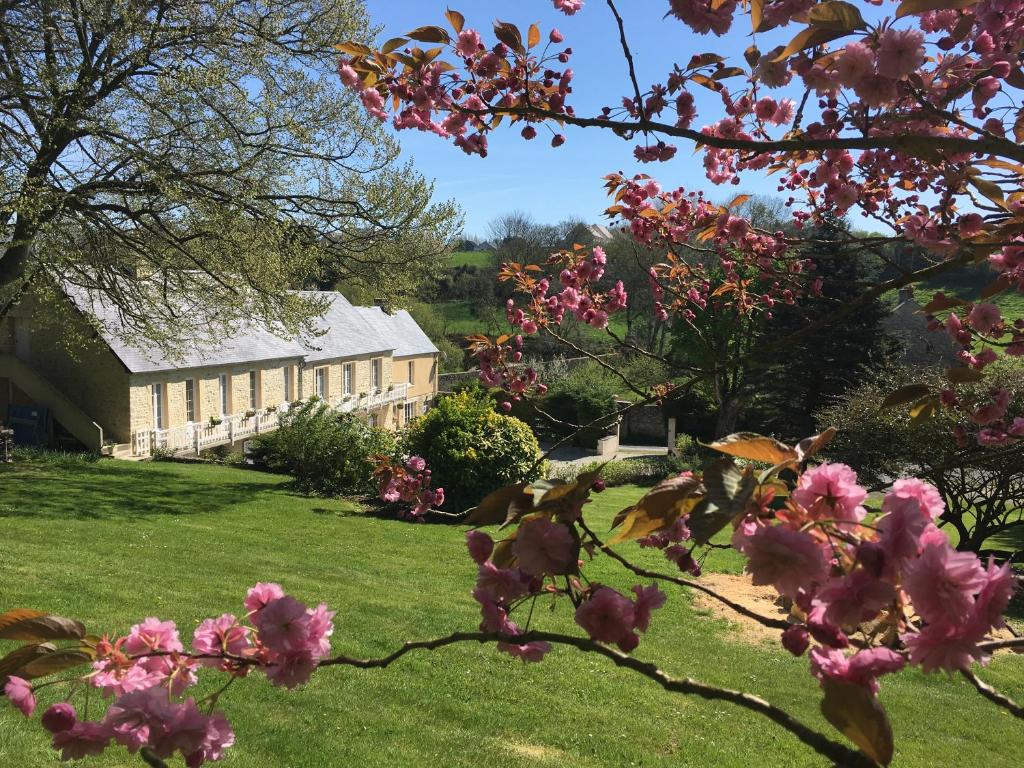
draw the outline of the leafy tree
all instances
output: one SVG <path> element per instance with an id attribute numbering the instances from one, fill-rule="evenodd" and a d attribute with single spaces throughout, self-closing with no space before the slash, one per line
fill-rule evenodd
<path id="1" fill-rule="evenodd" d="M 839 432 L 827 451 L 830 458 L 854 466 L 864 481 L 882 488 L 895 478 L 913 474 L 935 485 L 947 505 L 940 522 L 954 531 L 959 549 L 1022 560 L 1019 533 L 1024 525 L 1024 453 L 1017 444 L 987 449 L 972 441 L 949 439 L 959 424 L 954 412 L 942 411 L 931 418 L 912 418 L 908 408 L 880 408 L 887 395 L 901 387 L 926 383 L 936 387 L 949 386 L 946 377 L 939 371 L 884 370 L 847 392 L 834 404 L 816 413 L 819 428 L 835 427 Z M 1015 396 L 1024 393 L 1024 371 L 1007 365 L 993 375 L 990 385 L 1004 388 Z M 988 388 L 975 385 L 965 388 L 964 396 L 986 397 Z M 1015 414 L 1011 413 L 1006 416 L 1011 422 Z"/>
<path id="2" fill-rule="evenodd" d="M 766 323 L 759 343 L 770 345 L 776 340 L 786 339 L 799 333 L 799 342 L 788 345 L 784 363 L 780 361 L 751 377 L 758 394 L 757 412 L 749 422 L 757 422 L 759 428 L 786 438 L 799 439 L 815 432 L 814 411 L 833 402 L 894 352 L 894 345 L 883 325 L 889 309 L 879 297 L 861 301 L 856 312 L 842 323 L 830 324 L 826 318 L 839 308 L 856 301 L 877 276 L 879 265 L 853 253 L 856 243 L 846 246 L 848 228 L 843 221 L 826 220 L 809 234 L 806 253 L 816 266 L 815 274 L 821 281 L 821 293 L 795 305 L 780 304 L 773 308 L 771 321 Z"/>
<path id="3" fill-rule="evenodd" d="M 458 223 L 452 204 L 430 204 L 432 187 L 407 164 L 397 164 L 398 146 L 337 82 L 335 42 L 344 38 L 369 39 L 363 3 L 322 3 L 311 0 L 123 0 L 119 2 L 28 0 L 0 5 L 0 199 L 0 317 L 34 276 L 48 276 L 98 290 L 124 314 L 130 328 L 165 342 L 174 334 L 212 333 L 208 318 L 195 328 L 186 328 L 191 303 L 216 308 L 215 318 L 225 324 L 242 314 L 259 316 L 292 332 L 317 309 L 315 301 L 284 292 L 321 273 L 369 283 L 379 291 L 396 292 L 428 275 Z"/>

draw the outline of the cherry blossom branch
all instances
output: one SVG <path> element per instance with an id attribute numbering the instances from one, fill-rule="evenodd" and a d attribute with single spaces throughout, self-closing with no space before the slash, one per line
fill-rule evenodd
<path id="1" fill-rule="evenodd" d="M 983 697 L 1011 713 L 1017 718 L 1024 719 L 1024 706 L 1020 705 L 985 682 L 968 669 L 961 669 L 960 671 L 963 677 L 970 682 Z"/>
<path id="2" fill-rule="evenodd" d="M 613 0 L 606 0 L 607 4 L 611 11 L 615 19 L 619 31 L 620 43 L 623 53 L 628 65 L 629 75 L 636 99 L 636 109 L 641 115 L 645 114 L 644 110 L 643 99 L 636 74 L 634 60 L 627 39 L 623 20 L 616 7 Z"/>
<path id="3" fill-rule="evenodd" d="M 759 141 L 705 134 L 699 131 L 642 118 L 632 122 L 607 118 L 587 118 L 532 106 L 528 107 L 505 107 L 477 110 L 456 107 L 458 112 L 480 118 L 502 115 L 555 120 L 579 127 L 599 127 L 625 133 L 655 132 L 692 141 L 696 144 L 721 149 L 748 151 L 754 154 L 770 152 L 820 152 L 833 149 L 890 149 L 918 157 L 927 150 L 955 153 L 991 154 L 1024 162 L 1024 147 L 1006 139 L 996 138 L 967 139 L 958 137 L 912 134 L 901 134 L 889 136 L 855 136 L 820 139 L 801 138 Z"/>
<path id="4" fill-rule="evenodd" d="M 714 686 L 689 678 L 675 678 L 668 675 L 654 664 L 640 660 L 590 639 L 542 631 L 530 631 L 519 635 L 506 635 L 484 632 L 456 632 L 447 636 L 424 641 L 410 641 L 384 657 L 372 659 L 361 659 L 339 656 L 324 661 L 319 666 L 349 666 L 364 669 L 387 667 L 408 653 L 419 650 L 435 650 L 452 644 L 475 641 L 480 643 L 503 642 L 518 644 L 540 642 L 571 646 L 581 651 L 599 654 L 610 660 L 617 666 L 632 670 L 653 681 L 669 692 L 696 696 L 709 701 L 725 701 L 764 716 L 792 734 L 804 744 L 836 764 L 853 768 L 868 768 L 876 765 L 863 754 L 829 738 L 801 722 L 784 710 L 757 696 L 740 691 Z"/>
<path id="5" fill-rule="evenodd" d="M 702 583 L 647 569 L 634 564 L 602 541 L 586 524 L 583 520 L 579 519 L 578 524 L 600 550 L 618 562 L 631 572 L 641 577 L 659 580 L 694 589 L 704 593 L 725 605 L 740 614 L 770 628 L 784 630 L 790 626 L 789 622 L 780 619 L 764 616 L 740 604 L 733 601 Z"/>

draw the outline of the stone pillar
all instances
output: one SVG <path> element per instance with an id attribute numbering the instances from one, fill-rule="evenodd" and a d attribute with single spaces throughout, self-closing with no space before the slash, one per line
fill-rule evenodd
<path id="1" fill-rule="evenodd" d="M 668 417 L 668 423 L 667 446 L 669 455 L 675 455 L 676 453 L 675 445 L 676 439 L 676 417 Z"/>

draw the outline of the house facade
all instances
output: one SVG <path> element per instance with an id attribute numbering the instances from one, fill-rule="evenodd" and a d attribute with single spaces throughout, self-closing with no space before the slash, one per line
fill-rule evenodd
<path id="1" fill-rule="evenodd" d="M 407 311 L 390 314 L 377 307 L 355 307 L 340 293 L 317 293 L 328 305 L 318 324 L 320 334 L 312 341 L 281 338 L 255 323 L 244 323 L 213 343 L 197 344 L 171 358 L 158 349 L 131 342 L 115 311 L 83 291 L 68 290 L 73 328 L 66 322 L 51 326 L 33 321 L 30 305 L 13 311 L 0 325 L 0 420 L 16 421 L 19 415 L 39 412 L 86 447 L 126 458 L 141 458 L 159 451 L 185 453 L 236 442 L 277 428 L 280 416 L 293 404 L 316 397 L 340 412 L 356 412 L 374 426 L 397 430 L 423 413 L 437 394 L 438 352 Z M 65 342 L 70 330 L 91 341 L 71 347 Z M 97 334 L 85 316 L 94 317 L 100 327 Z"/>

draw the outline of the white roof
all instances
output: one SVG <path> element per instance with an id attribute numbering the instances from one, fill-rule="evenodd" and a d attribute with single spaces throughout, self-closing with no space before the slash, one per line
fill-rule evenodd
<path id="1" fill-rule="evenodd" d="M 171 354 L 127 329 L 123 317 L 101 294 L 67 284 L 64 289 L 77 308 L 97 321 L 100 334 L 109 347 L 131 373 L 142 373 L 276 360 L 301 360 L 310 362 L 388 352 L 398 356 L 436 353 L 437 349 L 405 310 L 390 316 L 377 307 L 355 307 L 339 292 L 303 292 L 307 297 L 327 299 L 328 304 L 324 314 L 314 323 L 320 335 L 308 340 L 281 337 L 253 318 L 245 319 L 235 324 L 214 341 L 202 340 L 201 330 L 210 326 L 195 318 L 195 313 L 181 313 L 180 337 L 195 340 Z"/>

